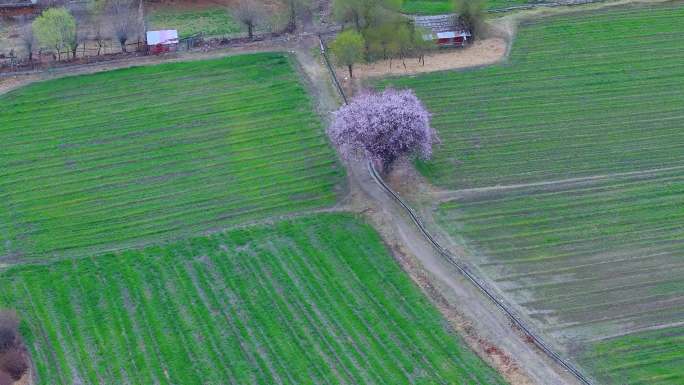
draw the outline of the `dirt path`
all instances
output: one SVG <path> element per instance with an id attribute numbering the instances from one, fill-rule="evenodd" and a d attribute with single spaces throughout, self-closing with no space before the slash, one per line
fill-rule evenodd
<path id="1" fill-rule="evenodd" d="M 349 162 L 347 166 L 348 174 L 349 194 L 340 202 L 340 206 L 364 214 L 380 233 L 385 243 L 391 247 L 398 262 L 443 313 L 472 349 L 498 370 L 513 385 L 533 384 L 576 385 L 576 381 L 511 327 L 510 321 L 474 286 L 436 252 L 392 198 L 372 179 L 363 162 Z M 238 49 L 219 50 L 205 53 L 192 52 L 171 58 L 148 57 L 117 63 L 103 63 L 83 68 L 65 68 L 46 73 L 29 75 L 2 84 L 0 93 L 31 82 L 65 76 L 96 72 L 126 67 L 172 61 L 198 60 L 242 53 L 269 51 L 289 51 L 294 53 L 300 64 L 301 70 L 317 104 L 317 109 L 325 121 L 330 120 L 330 114 L 340 104 L 332 86 L 329 75 L 319 58 L 312 56 L 312 50 L 316 45 L 316 39 L 310 36 L 303 39 Z"/>
<path id="2" fill-rule="evenodd" d="M 504 314 L 453 266 L 446 261 L 428 242 L 403 210 L 370 176 L 364 162 L 349 162 L 348 167 L 352 201 L 352 206 L 363 211 L 394 252 L 395 256 L 402 266 L 440 309 L 464 338 L 470 347 L 501 373 L 513 385 L 526 384 L 553 385 L 578 384 L 576 380 L 529 342 L 514 328 Z"/>
<path id="3" fill-rule="evenodd" d="M 395 257 L 402 267 L 440 310 L 473 350 L 495 368 L 513 385 L 575 385 L 579 383 L 514 329 L 505 315 L 436 251 L 395 201 L 376 183 L 368 172 L 365 162 L 352 161 L 347 163 L 349 194 L 342 203 L 353 211 L 363 213 L 379 232 L 385 242 L 393 251 Z M 319 113 L 327 121 L 339 104 L 339 100 L 323 62 L 311 56 L 311 49 L 301 45 L 295 52 L 315 96 Z"/>
<path id="4" fill-rule="evenodd" d="M 29 72 L 14 75 L 6 73 L 0 74 L 0 95 L 33 82 L 53 79 L 68 76 L 88 74 L 124 68 L 173 62 L 179 62 L 210 59 L 249 53 L 264 52 L 293 52 L 303 44 L 308 45 L 311 40 L 316 39 L 316 35 L 312 33 L 305 33 L 297 36 L 288 35 L 269 40 L 257 41 L 234 46 L 206 51 L 199 50 L 185 51 L 162 55 L 138 56 L 88 64 L 58 67 L 42 71 Z"/>

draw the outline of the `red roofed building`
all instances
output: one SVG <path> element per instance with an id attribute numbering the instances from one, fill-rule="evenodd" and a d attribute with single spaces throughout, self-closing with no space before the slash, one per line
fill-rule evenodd
<path id="1" fill-rule="evenodd" d="M 445 15 L 423 16 L 412 16 L 413 22 L 415 26 L 422 29 L 427 32 L 424 36 L 424 40 L 432 40 L 440 47 L 461 47 L 468 43 L 472 38 L 471 31 L 465 26 L 457 15 L 453 14 Z"/>

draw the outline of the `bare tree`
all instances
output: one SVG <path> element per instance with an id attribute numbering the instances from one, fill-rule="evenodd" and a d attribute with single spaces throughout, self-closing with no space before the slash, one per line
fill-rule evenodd
<path id="1" fill-rule="evenodd" d="M 485 31 L 486 7 L 486 0 L 454 0 L 453 3 L 454 11 L 459 15 L 460 19 L 472 33 L 474 38 L 480 38 Z"/>
<path id="2" fill-rule="evenodd" d="M 310 16 L 311 10 L 311 0 L 283 0 L 286 7 L 287 17 L 287 23 L 285 27 L 285 32 L 294 32 L 297 28 L 298 21 L 306 16 Z"/>
<path id="3" fill-rule="evenodd" d="M 20 41 L 24 49 L 27 53 L 27 57 L 30 62 L 34 61 L 33 60 L 33 51 L 35 44 L 36 40 L 33 31 L 33 27 L 31 23 L 27 23 L 20 29 Z"/>
<path id="4" fill-rule="evenodd" d="M 104 48 L 105 42 L 107 39 L 104 30 L 103 16 L 98 15 L 93 18 L 92 22 L 94 30 L 92 37 L 92 40 L 96 43 L 97 47 L 97 56 L 99 56 Z"/>
<path id="5" fill-rule="evenodd" d="M 266 15 L 266 11 L 262 4 L 257 0 L 240 0 L 236 7 L 232 12 L 234 17 L 240 22 L 247 27 L 249 39 L 252 39 L 254 35 L 254 29 L 263 22 Z"/>
<path id="6" fill-rule="evenodd" d="M 126 43 L 134 32 L 136 32 L 137 20 L 136 12 L 133 8 L 133 0 L 109 0 L 108 5 L 109 14 L 113 27 L 115 37 L 120 44 L 123 52 L 127 52 L 126 47 Z"/>
<path id="7" fill-rule="evenodd" d="M 73 59 L 76 59 L 77 49 L 80 44 L 85 44 L 87 40 L 87 37 L 83 29 L 79 28 L 82 24 L 79 17 L 75 17 L 76 23 L 76 32 L 73 40 L 70 42 L 69 47 L 71 50 Z"/>

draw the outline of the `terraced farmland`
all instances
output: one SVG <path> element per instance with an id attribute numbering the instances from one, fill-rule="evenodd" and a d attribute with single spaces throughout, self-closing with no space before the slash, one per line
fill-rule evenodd
<path id="1" fill-rule="evenodd" d="M 14 260 L 120 247 L 182 235 L 252 219 L 334 204 L 342 172 L 313 111 L 311 102 L 288 57 L 281 54 L 258 54 L 207 61 L 168 64 L 127 69 L 38 83 L 0 97 L 0 141 L 2 145 L 0 176 L 0 260 Z"/>
<path id="2" fill-rule="evenodd" d="M 387 80 L 382 84 L 414 88 L 432 112 L 443 142 L 433 162 L 417 164 L 419 169 L 435 184 L 446 189 L 435 213 L 437 224 L 464 250 L 468 262 L 486 278 L 561 351 L 601 384 L 622 385 L 682 384 L 684 377 L 684 351 L 682 347 L 684 308 L 684 71 L 684 8 L 680 4 L 655 8 L 629 8 L 543 20 L 521 28 L 509 62 L 489 68 Z"/>
<path id="3" fill-rule="evenodd" d="M 23 327 L 34 357 L 40 384 L 96 383 L 119 384 L 269 384 L 360 383 L 425 384 L 504 384 L 497 374 L 464 346 L 393 260 L 373 230 L 350 215 L 332 214 L 302 218 L 267 226 L 249 227 L 159 247 L 91 258 L 56 262 L 50 265 L 16 267 L 0 275 L 0 306 L 16 307 L 26 320 Z"/>
<path id="4" fill-rule="evenodd" d="M 528 25 L 520 29 L 508 63 L 466 72 L 447 72 L 387 80 L 382 84 L 413 88 L 434 114 L 433 122 L 443 141 L 432 162 L 418 166 L 433 183 L 450 188 L 463 188 L 538 181 L 684 165 L 684 146 L 682 102 L 684 91 L 684 6 L 667 8 L 613 10 L 603 13 L 582 14 Z"/>

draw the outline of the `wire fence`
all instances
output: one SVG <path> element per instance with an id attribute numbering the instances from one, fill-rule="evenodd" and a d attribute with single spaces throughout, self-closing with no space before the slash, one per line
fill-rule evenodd
<path id="1" fill-rule="evenodd" d="M 472 273 L 468 267 L 460 263 L 456 257 L 438 243 L 434 238 L 427 230 L 420 219 L 415 213 L 413 209 L 405 203 L 401 197 L 390 188 L 379 175 L 372 162 L 369 160 L 368 165 L 369 172 L 373 179 L 401 205 L 409 215 L 412 220 L 432 246 L 452 265 L 494 303 L 500 310 L 504 312 L 514 325 L 520 329 L 529 339 L 533 343 L 550 358 L 560 365 L 582 383 L 586 385 L 592 385 L 589 379 L 570 363 L 562 358 L 550 347 L 544 342 L 542 338 L 532 331 L 521 318 L 500 299 L 477 277 Z"/>
<path id="2" fill-rule="evenodd" d="M 331 75 L 335 87 L 343 99 L 345 104 L 348 104 L 348 100 L 346 95 L 338 80 L 336 73 L 333 66 L 332 66 L 329 58 L 327 52 L 327 47 L 324 41 L 320 35 L 318 37 L 319 40 L 321 53 L 323 57 L 327 67 Z"/>

